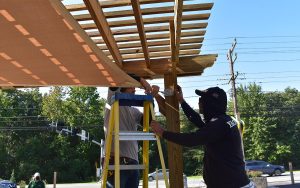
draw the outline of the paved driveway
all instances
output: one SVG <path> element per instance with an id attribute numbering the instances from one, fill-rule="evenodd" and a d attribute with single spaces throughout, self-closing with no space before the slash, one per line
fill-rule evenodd
<path id="1" fill-rule="evenodd" d="M 285 173 L 281 176 L 267 177 L 268 185 L 269 188 L 299 188 L 300 186 L 300 172 L 294 172 L 294 178 L 296 185 L 291 185 L 291 180 L 290 175 L 289 173 Z M 76 183 L 74 184 L 58 184 L 57 183 L 56 188 L 101 188 L 101 187 L 100 183 Z M 192 179 L 188 178 L 187 181 L 188 188 L 202 188 L 206 187 L 202 179 Z M 149 188 L 156 188 L 156 181 L 151 181 L 153 182 L 149 182 Z M 164 188 L 165 184 L 163 180 L 159 180 L 158 184 L 160 188 Z M 48 188 L 53 188 L 53 184 L 49 184 L 45 187 Z M 142 188 L 142 183 L 140 183 L 140 188 Z"/>

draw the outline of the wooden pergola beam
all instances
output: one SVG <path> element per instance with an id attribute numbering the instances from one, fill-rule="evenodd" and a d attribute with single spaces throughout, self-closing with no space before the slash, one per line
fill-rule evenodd
<path id="1" fill-rule="evenodd" d="M 180 40 L 181 44 L 201 43 L 202 43 L 204 39 L 203 37 L 199 37 L 197 38 L 184 38 Z M 124 43 L 118 44 L 119 49 L 129 48 L 140 47 L 141 47 L 141 43 L 139 42 L 134 42 L 132 43 Z M 148 41 L 148 46 L 153 46 L 168 45 L 170 44 L 170 40 L 166 40 L 154 41 L 150 40 L 152 41 Z M 102 50 L 106 50 L 108 49 L 107 46 L 106 46 L 102 44 L 98 44 L 100 49 Z"/>
<path id="2" fill-rule="evenodd" d="M 172 6 L 166 6 L 168 7 L 163 7 L 147 8 L 141 9 L 141 14 L 143 15 L 158 14 L 173 13 L 174 11 L 174 7 Z M 185 5 L 183 6 L 183 10 L 184 12 L 193 11 L 200 11 L 209 10 L 212 8 L 213 4 L 214 3 L 207 3 L 203 4 L 197 4 Z M 121 17 L 134 16 L 134 11 L 132 10 L 122 10 L 120 11 L 116 11 L 104 12 L 106 18 L 116 18 Z M 82 19 L 87 20 L 91 19 L 91 16 L 88 14 L 81 14 L 76 17 L 78 19 Z M 134 4 L 133 2 L 132 5 Z"/>
<path id="3" fill-rule="evenodd" d="M 144 59 L 144 54 L 142 53 L 136 53 L 132 54 L 126 54 L 122 55 L 124 61 L 130 59 Z M 161 57 L 171 57 L 171 52 L 169 51 L 161 51 L 157 52 L 151 52 L 150 54 L 150 58 Z M 192 49 L 188 50 L 182 50 L 178 53 L 181 55 L 197 55 L 201 52 L 200 51 L 199 49 Z M 108 58 L 112 58 L 108 53 Z"/>
<path id="4" fill-rule="evenodd" d="M 112 55 L 115 62 L 121 67 L 122 67 L 122 58 L 116 42 L 113 35 L 111 31 L 108 23 L 105 17 L 102 9 L 98 1 L 99 0 L 84 0 L 84 2 L 90 14 L 94 21 L 96 26 L 100 33 L 102 33 L 102 36 L 109 50 Z"/>
<path id="5" fill-rule="evenodd" d="M 179 76 L 190 75 L 201 75 L 201 74 L 205 68 L 213 66 L 214 62 L 216 61 L 217 55 L 218 54 L 210 54 L 208 55 L 202 55 L 192 56 L 180 57 L 179 60 L 177 67 L 183 71 L 184 72 L 177 72 L 178 77 Z M 171 72 L 172 67 L 172 63 L 170 62 L 170 58 L 161 58 L 157 59 L 152 59 L 151 61 L 151 65 L 149 69 L 149 70 L 157 75 L 160 75 L 160 77 Z M 147 68 L 144 62 L 144 60 L 135 60 L 133 61 L 127 61 L 124 64 L 123 68 L 126 72 L 130 72 L 143 77 L 148 78 L 146 77 L 151 77 L 152 75 L 148 73 Z"/>
<path id="6" fill-rule="evenodd" d="M 121 49 L 120 51 L 122 55 L 127 54 L 131 54 L 142 53 L 142 48 L 130 48 L 126 49 Z M 165 46 L 152 47 L 148 48 L 149 52 L 155 52 L 170 51 L 170 47 L 167 45 Z M 187 44 L 189 45 L 184 45 L 180 46 L 180 50 L 195 49 L 199 50 L 200 49 L 202 45 L 200 44 Z M 109 51 L 107 50 L 103 50 L 103 51 L 106 55 L 110 55 Z"/>
<path id="7" fill-rule="evenodd" d="M 208 23 L 193 23 L 191 24 L 182 24 L 182 30 L 197 29 L 204 29 L 207 27 Z M 126 29 L 126 28 L 124 29 L 112 29 L 113 36 L 114 35 L 118 35 L 133 34 L 137 34 L 138 32 L 136 28 L 132 28 Z M 169 23 L 168 25 L 160 26 L 156 26 L 144 27 L 145 32 L 160 32 L 169 31 Z M 97 31 L 91 31 L 93 32 L 88 31 L 87 32 L 90 37 L 94 37 L 101 36 L 101 35 L 102 34 Z"/>
<path id="8" fill-rule="evenodd" d="M 163 39 L 170 38 L 170 34 L 168 33 L 164 33 L 162 34 L 150 34 L 146 35 L 146 38 L 142 40 L 140 37 L 141 36 L 133 35 L 135 36 L 130 35 L 126 35 L 121 37 L 115 37 L 115 41 L 118 42 L 126 42 L 141 41 L 142 46 L 148 46 L 146 40 L 150 40 Z M 182 32 L 181 37 L 189 37 L 200 36 L 204 36 L 206 32 L 205 30 L 199 30 L 201 31 L 196 31 Z M 101 39 L 94 39 L 94 42 L 98 44 L 100 43 L 104 43 L 104 40 L 100 38 Z M 144 40 L 146 41 L 143 41 Z"/>
<path id="9" fill-rule="evenodd" d="M 106 1 L 101 1 L 100 3 L 102 8 L 107 8 L 123 6 L 127 6 L 131 4 L 131 1 L 129 0 L 121 0 L 115 1 L 117 0 L 112 0 L 108 1 L 108 0 Z M 73 11 L 77 11 L 86 10 L 86 6 L 83 4 L 74 4 L 72 5 L 67 5 L 66 7 L 70 12 Z M 140 4 L 149 4 L 153 3 L 170 2 L 174 2 L 174 0 L 139 0 L 140 2 Z"/>
<path id="10" fill-rule="evenodd" d="M 175 20 L 173 16 L 166 16 L 164 17 L 147 18 L 143 19 L 145 25 L 146 24 L 152 24 L 163 23 L 167 23 L 171 20 Z M 200 14 L 186 15 L 182 16 L 182 20 L 185 21 L 189 21 L 206 20 L 210 17 L 210 13 L 206 13 L 204 14 Z M 132 20 L 128 20 L 114 21 L 108 22 L 108 24 L 110 27 L 114 27 L 129 26 L 136 25 L 136 23 L 134 19 L 130 19 Z M 96 25 L 92 23 L 88 23 L 90 24 L 81 24 L 81 27 L 84 29 L 96 29 Z M 78 19 L 77 15 L 73 17 L 78 21 L 87 21 L 83 19 Z"/>
<path id="11" fill-rule="evenodd" d="M 177 71 L 183 73 L 184 71 L 177 66 L 179 59 L 179 52 L 181 29 L 181 24 L 183 19 L 182 16 L 183 4 L 183 0 L 176 0 L 174 7 L 174 20 L 170 20 L 170 30 L 171 64 L 172 62 L 171 68 L 171 72 L 164 75 L 164 82 L 165 88 L 170 88 L 175 90 L 177 86 Z M 170 176 L 169 174 L 170 182 L 170 187 L 175 188 L 181 188 L 183 184 L 183 176 L 182 178 L 183 171 L 182 150 L 182 146 L 169 142 L 168 143 L 168 157 Z M 174 132 L 180 132 L 180 128 L 179 107 L 178 102 L 175 95 L 171 96 L 166 96 L 166 103 L 170 104 L 166 106 L 166 112 L 167 130 Z"/>
<path id="12" fill-rule="evenodd" d="M 148 49 L 147 40 L 144 28 L 143 20 L 140 6 L 139 1 L 135 0 L 131 0 L 132 6 L 134 13 L 135 20 L 136 22 L 139 35 L 143 51 L 145 60 L 146 63 L 148 68 L 150 67 L 150 60 L 149 53 Z"/>

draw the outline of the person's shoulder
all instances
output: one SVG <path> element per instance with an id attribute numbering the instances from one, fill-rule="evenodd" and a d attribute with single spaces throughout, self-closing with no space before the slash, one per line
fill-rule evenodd
<path id="1" fill-rule="evenodd" d="M 215 123 L 213 124 L 218 123 L 224 122 L 224 118 L 220 116 L 216 116 L 216 117 L 211 118 L 209 122 L 210 123 Z"/>
<path id="2" fill-rule="evenodd" d="M 231 117 L 228 115 L 222 115 L 220 116 L 219 117 L 220 121 L 224 121 L 222 122 L 227 125 L 228 128 L 232 128 L 236 126 L 237 126 L 237 122 Z"/>
<path id="3" fill-rule="evenodd" d="M 40 180 L 40 181 L 37 182 L 37 184 L 38 184 L 43 187 L 44 187 L 45 183 L 44 182 Z"/>
<path id="4" fill-rule="evenodd" d="M 213 117 L 210 121 L 209 123 L 220 125 L 224 125 L 225 124 L 229 126 L 229 128 L 230 128 L 236 125 L 237 124 L 236 121 L 229 116 L 227 115 L 221 115 L 219 116 Z"/>

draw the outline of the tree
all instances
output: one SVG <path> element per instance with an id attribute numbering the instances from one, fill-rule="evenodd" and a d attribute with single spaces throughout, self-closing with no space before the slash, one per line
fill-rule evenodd
<path id="1" fill-rule="evenodd" d="M 295 164 L 299 164 L 299 159 L 295 159 L 295 153 L 299 154 L 299 148 L 293 143 L 299 142 L 299 136 L 294 133 L 300 132 L 297 122 L 300 116 L 299 111 L 297 111 L 297 104 L 299 104 L 299 94 L 297 90 L 288 88 L 283 92 L 270 92 L 264 93 L 259 85 L 254 83 L 247 86 L 241 86 L 237 89 L 239 110 L 241 114 L 241 118 L 245 121 L 246 127 L 244 138 L 245 153 L 246 159 L 257 159 L 266 160 L 272 162 L 287 164 L 287 160 L 294 159 Z M 232 112 L 232 105 L 229 106 L 229 111 Z"/>

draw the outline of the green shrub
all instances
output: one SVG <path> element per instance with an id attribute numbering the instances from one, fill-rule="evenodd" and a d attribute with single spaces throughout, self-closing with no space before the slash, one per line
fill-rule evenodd
<path id="1" fill-rule="evenodd" d="M 251 171 L 247 171 L 247 174 L 249 178 L 258 177 L 260 177 L 263 173 L 260 171 L 255 171 L 249 170 Z"/>
<path id="2" fill-rule="evenodd" d="M 26 186 L 26 181 L 22 180 L 19 182 L 19 184 L 20 188 L 25 188 Z"/>
<path id="3" fill-rule="evenodd" d="M 16 181 L 14 169 L 13 169 L 11 174 L 10 181 L 16 183 Z"/>

